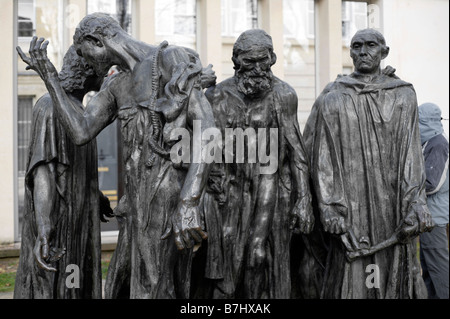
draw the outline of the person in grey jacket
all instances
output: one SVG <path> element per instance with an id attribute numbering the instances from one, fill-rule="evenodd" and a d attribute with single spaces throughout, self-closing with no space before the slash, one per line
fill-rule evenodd
<path id="1" fill-rule="evenodd" d="M 420 257 L 422 269 L 422 275 L 427 287 L 429 298 L 436 299 L 449 299 L 449 260 L 448 239 L 446 231 L 447 224 L 449 223 L 449 174 L 448 170 L 449 158 L 449 143 L 444 134 L 443 126 L 441 122 L 441 110 L 436 104 L 430 103 L 426 103 L 419 106 L 419 125 L 425 165 L 427 204 L 432 215 L 433 220 L 436 225 L 432 231 L 420 234 Z"/>

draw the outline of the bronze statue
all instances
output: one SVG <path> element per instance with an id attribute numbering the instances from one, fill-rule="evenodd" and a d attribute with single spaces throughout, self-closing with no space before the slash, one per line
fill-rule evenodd
<path id="1" fill-rule="evenodd" d="M 355 68 L 352 74 L 339 77 L 327 86 L 315 102 L 304 132 L 306 148 L 310 153 L 311 172 L 320 212 L 320 220 L 325 231 L 330 234 L 329 250 L 322 291 L 322 298 L 424 298 L 426 294 L 416 254 L 415 238 L 419 233 L 431 230 L 432 222 L 426 203 L 424 188 L 425 181 L 418 123 L 418 115 L 416 95 L 412 85 L 401 80 L 394 74 L 395 70 L 389 66 L 381 71 L 380 62 L 390 53 L 382 34 L 372 29 L 364 29 L 357 32 L 352 39 L 350 52 Z"/>
<path id="2" fill-rule="evenodd" d="M 100 220 L 104 220 L 103 214 L 111 218 L 112 214 L 108 199 L 98 190 L 97 163 L 97 149 L 95 139 L 81 146 L 75 145 L 56 116 L 51 96 L 47 94 L 38 100 L 33 109 L 32 131 L 25 182 L 26 193 L 25 197 L 26 209 L 22 234 L 20 258 L 15 284 L 14 299 L 39 299 L 102 298 L 101 264 Z M 57 79 L 67 97 L 80 103 L 87 92 L 99 89 L 102 79 L 98 77 L 84 59 L 76 54 L 75 48 L 71 46 L 65 56 L 62 69 Z M 76 265 L 79 277 L 68 280 L 78 289 L 69 288 L 66 282 L 68 276 L 74 272 L 71 265 Z M 78 108 L 77 112 L 82 112 L 82 108 Z"/>
<path id="3" fill-rule="evenodd" d="M 120 244 L 115 252 L 116 262 L 130 257 L 129 293 L 122 290 L 122 278 L 110 276 L 105 290 L 106 297 L 155 298 L 188 297 L 189 288 L 191 247 L 207 238 L 199 208 L 200 198 L 209 174 L 210 164 L 193 162 L 185 169 L 185 165 L 173 165 L 170 159 L 170 150 L 179 137 L 170 136 L 174 128 L 192 128 L 194 120 L 201 121 L 201 130 L 214 127 L 214 120 L 210 105 L 201 90 L 202 67 L 197 54 L 191 50 L 169 45 L 165 42 L 156 47 L 136 40 L 123 30 L 117 22 L 105 14 L 97 13 L 86 16 L 78 25 L 74 37 L 74 45 L 79 53 L 95 70 L 97 76 L 104 76 L 112 65 L 117 65 L 121 71 L 105 84 L 86 106 L 84 113 L 77 111 L 78 104 L 71 100 L 61 88 L 56 71 L 46 55 L 47 42 L 33 40 L 30 59 L 24 58 L 31 68 L 36 69 L 46 84 L 58 115 L 63 125 L 77 144 L 82 144 L 94 138 L 99 132 L 116 118 L 120 118 L 123 141 L 123 159 L 125 170 L 125 190 L 126 200 L 124 205 L 131 228 L 128 232 L 131 243 L 131 251 L 122 251 Z M 114 262 L 108 272 L 116 272 Z"/>
<path id="4" fill-rule="evenodd" d="M 233 155 L 225 146 L 222 156 L 223 160 L 214 164 L 203 200 L 206 226 L 209 236 L 206 249 L 201 248 L 194 262 L 205 265 L 202 274 L 194 274 L 193 297 L 202 298 L 289 298 L 291 290 L 290 257 L 290 241 L 293 227 L 304 233 L 310 233 L 315 220 L 312 215 L 308 164 L 297 120 L 297 95 L 293 88 L 273 75 L 271 69 L 276 60 L 271 37 L 264 30 L 248 30 L 241 34 L 234 45 L 232 58 L 236 75 L 206 90 L 206 96 L 212 105 L 216 125 L 224 137 L 232 130 L 240 130 L 248 133 L 249 129 L 259 133 L 257 143 L 249 133 L 245 144 L 247 158 L 239 162 L 237 149 L 240 145 L 237 136 L 234 142 L 236 151 Z M 275 152 L 267 165 L 250 159 L 257 145 L 269 153 Z M 261 131 L 268 140 L 265 148 L 260 138 Z M 277 147 L 268 146 L 275 141 Z M 276 134 L 269 133 L 276 128 Z"/>

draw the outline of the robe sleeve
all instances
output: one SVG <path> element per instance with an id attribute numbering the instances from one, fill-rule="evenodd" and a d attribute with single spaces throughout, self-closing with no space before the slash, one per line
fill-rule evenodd
<path id="1" fill-rule="evenodd" d="M 343 176 L 342 164 L 340 160 L 341 156 L 341 147 L 339 137 L 339 118 L 341 115 L 339 111 L 340 96 L 332 92 L 327 94 L 321 95 L 317 101 L 316 109 L 317 115 L 315 131 L 312 153 L 312 175 L 314 183 L 314 187 L 318 198 L 319 207 L 321 212 L 330 211 L 343 217 L 347 216 L 348 210 L 348 203 L 345 194 L 345 186 Z"/>
<path id="2" fill-rule="evenodd" d="M 46 164 L 50 164 L 50 171 L 55 174 L 55 178 L 57 182 L 57 188 L 61 195 L 65 192 L 62 191 L 65 189 L 63 175 L 70 163 L 68 158 L 65 134 L 53 113 L 52 103 L 49 95 L 47 94 L 38 100 L 33 110 L 33 119 L 31 133 L 31 140 L 29 145 L 27 169 L 25 179 L 26 187 L 32 187 L 32 173 L 37 166 Z"/>
<path id="3" fill-rule="evenodd" d="M 402 97 L 405 99 L 404 104 L 404 130 L 401 153 L 405 154 L 400 159 L 400 165 L 402 165 L 401 176 L 400 194 L 402 203 L 401 216 L 405 217 L 412 211 L 418 212 L 421 211 L 429 214 L 428 208 L 426 204 L 425 183 L 426 179 L 424 166 L 418 121 L 418 111 L 416 95 L 413 89 L 409 88 L 405 88 L 406 92 L 402 92 Z"/>

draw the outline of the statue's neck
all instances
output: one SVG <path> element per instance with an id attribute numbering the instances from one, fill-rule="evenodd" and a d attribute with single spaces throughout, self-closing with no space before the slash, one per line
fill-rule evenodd
<path id="1" fill-rule="evenodd" d="M 375 72 L 368 73 L 364 73 L 357 71 L 355 71 L 352 76 L 360 81 L 367 83 L 371 83 L 374 82 L 375 79 L 379 77 L 381 73 L 379 69 Z"/>

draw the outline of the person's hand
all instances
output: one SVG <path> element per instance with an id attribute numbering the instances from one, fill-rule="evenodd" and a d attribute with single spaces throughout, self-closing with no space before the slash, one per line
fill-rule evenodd
<path id="1" fill-rule="evenodd" d="M 26 68 L 28 70 L 35 70 L 45 83 L 49 78 L 51 76 L 57 76 L 57 70 L 48 58 L 47 53 L 48 40 L 44 42 L 45 38 L 40 38 L 39 41 L 35 35 L 30 42 L 30 47 L 29 51 L 30 57 L 27 57 L 26 55 L 19 46 L 15 47 L 21 59 L 28 65 Z"/>
<path id="2" fill-rule="evenodd" d="M 320 216 L 324 230 L 332 234 L 340 235 L 347 232 L 347 227 L 346 222 L 344 216 L 347 216 L 346 212 L 343 207 L 337 205 L 333 206 L 322 206 Z"/>
<path id="3" fill-rule="evenodd" d="M 37 232 L 39 233 L 34 247 L 33 252 L 35 259 L 39 268 L 52 272 L 57 272 L 56 268 L 50 266 L 47 262 L 50 256 L 49 233 L 49 232 L 44 229 L 42 229 Z"/>
<path id="4" fill-rule="evenodd" d="M 299 234 L 299 233 L 308 234 L 312 231 L 315 222 L 313 212 L 311 201 L 311 197 L 308 195 L 297 201 L 291 213 L 291 219 L 290 228 L 294 233 Z"/>
<path id="5" fill-rule="evenodd" d="M 195 206 L 189 205 L 181 201 L 176 211 L 172 216 L 169 222 L 169 225 L 161 238 L 164 240 L 170 237 L 170 236 L 173 231 L 176 246 L 180 250 L 187 248 L 191 248 L 196 244 L 200 244 L 203 239 L 207 239 L 207 234 L 204 229 L 203 220 L 199 211 L 199 208 L 196 204 Z"/>

